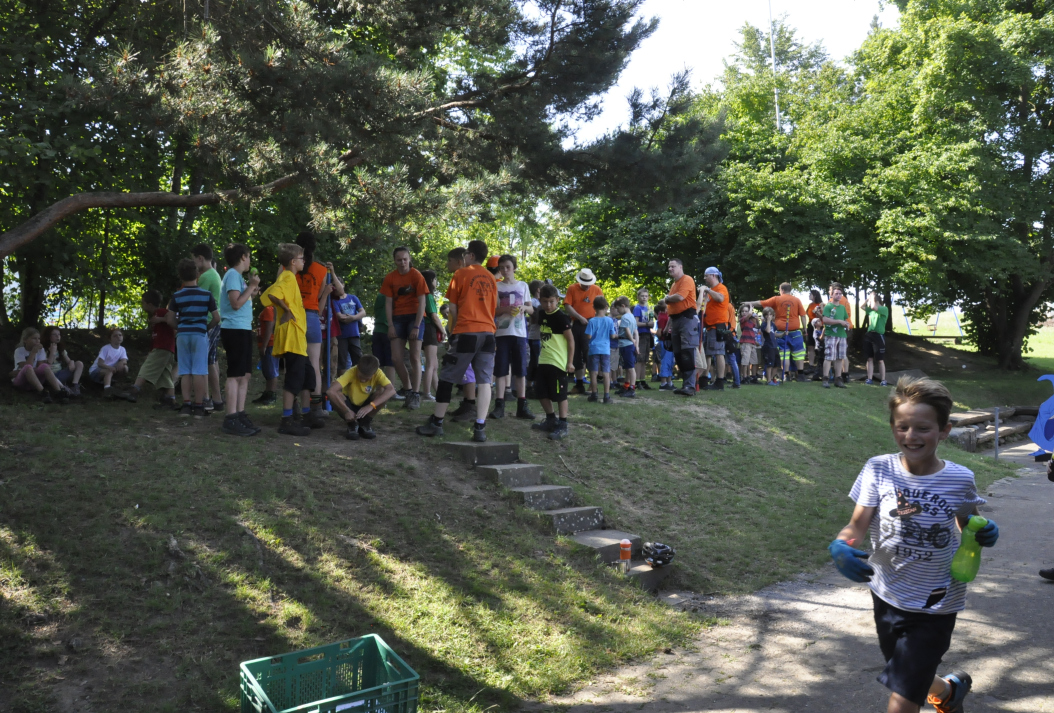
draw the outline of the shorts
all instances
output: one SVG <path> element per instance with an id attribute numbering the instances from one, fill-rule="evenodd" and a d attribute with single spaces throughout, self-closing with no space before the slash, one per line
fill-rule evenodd
<path id="1" fill-rule="evenodd" d="M 439 346 L 438 333 L 437 327 L 427 314 L 422 324 L 424 325 L 423 334 L 423 346 Z"/>
<path id="2" fill-rule="evenodd" d="M 867 331 L 864 337 L 864 351 L 865 359 L 876 359 L 880 361 L 884 361 L 885 351 L 885 341 L 883 335 L 872 331 Z"/>
<path id="3" fill-rule="evenodd" d="M 218 346 L 220 339 L 221 327 L 218 325 L 207 331 L 208 348 L 207 353 L 207 366 L 218 363 Z M 177 346 L 177 355 L 179 350 Z M 181 367 L 180 371 L 183 373 Z"/>
<path id="4" fill-rule="evenodd" d="M 372 337 L 371 353 L 379 360 L 381 367 L 393 367 L 394 365 L 392 358 L 391 346 L 389 337 L 387 333 L 376 329 Z"/>
<path id="5" fill-rule="evenodd" d="M 138 378 L 152 384 L 157 388 L 162 389 L 174 388 L 174 384 L 171 367 L 176 363 L 176 355 L 165 349 L 153 349 L 148 354 L 138 374 Z"/>
<path id="6" fill-rule="evenodd" d="M 286 373 L 283 389 L 297 396 L 303 391 L 314 391 L 316 385 L 315 370 L 311 366 L 306 355 L 284 353 Z"/>
<path id="7" fill-rule="evenodd" d="M 847 338 L 843 337 L 836 337 L 832 335 L 824 338 L 825 353 L 824 358 L 827 361 L 838 361 L 846 358 L 847 348 Z"/>
<path id="8" fill-rule="evenodd" d="M 494 334 L 489 332 L 483 333 L 463 333 L 455 335 L 453 342 L 443 358 L 439 379 L 454 384 L 461 383 L 470 365 L 475 373 L 476 383 L 490 384 L 493 376 L 496 342 Z"/>
<path id="9" fill-rule="evenodd" d="M 618 347 L 611 347 L 609 353 L 609 363 L 611 367 L 608 371 L 617 371 L 620 366 L 620 355 Z"/>
<path id="10" fill-rule="evenodd" d="M 321 325 L 318 310 L 305 310 L 306 320 L 305 324 L 306 330 L 306 340 L 307 344 L 322 344 L 322 339 Z"/>
<path id="11" fill-rule="evenodd" d="M 628 372 L 636 367 L 636 349 L 631 343 L 629 346 L 621 347 L 619 349 L 621 360 L 622 368 Z M 635 376 L 633 377 L 627 374 L 626 378 L 627 382 L 635 380 Z"/>
<path id="12" fill-rule="evenodd" d="M 574 342 L 573 367 L 577 371 L 585 368 L 586 355 L 588 354 L 588 341 L 585 334 L 586 326 L 588 325 L 581 324 L 577 319 L 572 320 L 571 329 Z"/>
<path id="13" fill-rule="evenodd" d="M 508 335 L 495 337 L 496 349 L 494 363 L 494 377 L 501 377 L 508 376 L 511 368 L 512 375 L 516 377 L 526 377 L 530 357 L 528 343 L 526 337 Z"/>
<path id="14" fill-rule="evenodd" d="M 780 355 L 778 349 L 773 346 L 767 347 L 763 346 L 761 349 L 762 362 L 765 368 L 772 368 L 780 366 Z"/>
<path id="15" fill-rule="evenodd" d="M 892 691 L 921 706 L 925 705 L 928 692 L 942 660 L 949 647 L 956 620 L 956 614 L 932 614 L 906 611 L 893 606 L 872 593 L 875 622 L 881 650 L 887 664 L 876 680 Z"/>
<path id="16" fill-rule="evenodd" d="M 210 346 L 210 337 L 199 333 L 181 333 L 176 335 L 177 356 L 179 373 L 184 376 L 207 376 L 209 364 L 208 358 L 212 350 Z M 215 327 L 217 338 L 219 333 L 219 327 Z"/>
<path id="17" fill-rule="evenodd" d="M 588 367 L 588 371 L 600 374 L 610 371 L 610 364 L 611 362 L 609 354 L 601 354 L 595 353 L 587 355 Z"/>
<path id="18" fill-rule="evenodd" d="M 260 367 L 263 374 L 266 379 L 277 379 L 279 375 L 279 366 L 278 359 L 272 354 L 273 345 L 266 347 L 261 355 L 260 362 Z"/>
<path id="19" fill-rule="evenodd" d="M 414 339 L 421 342 L 424 339 L 425 325 L 425 319 L 422 320 L 415 335 L 411 336 L 413 325 L 416 319 L 416 313 L 412 314 L 393 315 L 393 319 L 392 323 L 395 328 L 396 338 L 404 340 Z"/>
<path id="20" fill-rule="evenodd" d="M 45 362 L 38 363 L 35 367 L 31 367 L 27 362 L 12 380 L 12 384 L 17 388 L 24 390 L 31 390 L 32 388 L 27 378 L 27 371 L 34 371 L 41 383 L 46 385 L 46 373 L 51 371 L 50 365 Z M 97 383 L 102 383 L 101 372 L 90 372 L 89 375 L 95 380 L 94 373 L 99 373 L 100 377 Z"/>
<path id="21" fill-rule="evenodd" d="M 221 329 L 221 338 L 227 357 L 227 378 L 239 378 L 250 374 L 252 370 L 253 332 L 247 329 Z"/>
<path id="22" fill-rule="evenodd" d="M 671 343 L 671 351 L 675 353 L 687 349 L 696 349 L 700 343 L 700 323 L 697 315 L 693 312 L 685 312 L 686 316 L 671 317 L 670 327 Z"/>
<path id="23" fill-rule="evenodd" d="M 807 328 L 806 341 L 806 345 L 810 347 L 816 347 L 815 330 L 811 324 Z"/>
<path id="24" fill-rule="evenodd" d="M 55 372 L 55 376 L 58 381 L 63 384 L 69 384 L 73 376 L 73 372 L 69 369 L 63 368 Z"/>
<path id="25" fill-rule="evenodd" d="M 780 352 L 781 361 L 789 359 L 795 362 L 804 361 L 806 354 L 804 340 L 801 330 L 792 330 L 780 336 L 781 333 L 777 332 L 777 346 Z"/>
<path id="26" fill-rule="evenodd" d="M 740 343 L 740 365 L 743 366 L 756 365 L 759 363 L 758 358 L 758 350 L 757 345 L 750 343 Z"/>
<path id="27" fill-rule="evenodd" d="M 654 346 L 654 336 L 649 330 L 648 332 L 638 332 L 638 338 L 640 353 L 638 363 L 646 365 L 649 363 L 651 353 Z"/>
<path id="28" fill-rule="evenodd" d="M 703 345 L 706 357 L 719 356 L 724 356 L 726 352 L 724 339 L 718 339 L 718 330 L 713 327 L 706 327 Z"/>
<path id="29" fill-rule="evenodd" d="M 566 370 L 549 364 L 538 364 L 534 387 L 536 397 L 541 400 L 549 400 L 555 403 L 559 403 L 567 400 L 568 386 L 568 375 Z"/>

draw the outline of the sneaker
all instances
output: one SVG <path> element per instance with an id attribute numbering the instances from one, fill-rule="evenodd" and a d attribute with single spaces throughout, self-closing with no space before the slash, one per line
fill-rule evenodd
<path id="1" fill-rule="evenodd" d="M 812 375 L 811 380 L 815 382 L 822 381 L 823 377 L 817 372 Z"/>
<path id="2" fill-rule="evenodd" d="M 840 380 L 840 384 L 836 382 L 835 386 L 841 388 L 847 388 L 847 386 L 849 379 L 848 377 L 843 375 Z"/>
<path id="3" fill-rule="evenodd" d="M 598 401 L 598 397 L 596 392 L 591 392 L 587 398 L 588 403 L 589 402 L 596 402 Z"/>
<path id="4" fill-rule="evenodd" d="M 346 422 L 346 427 L 345 438 L 348 440 L 359 440 L 360 438 L 359 430 L 357 422 Z"/>
<path id="5" fill-rule="evenodd" d="M 130 403 L 136 403 L 138 399 L 138 391 L 133 390 L 131 391 L 122 393 L 117 395 L 117 398 L 124 400 Z"/>
<path id="6" fill-rule="evenodd" d="M 410 393 L 410 389 L 398 389 L 392 400 L 399 401 L 405 401 L 408 394 Z"/>
<path id="7" fill-rule="evenodd" d="M 191 415 L 195 418 L 203 418 L 210 415 L 211 412 L 205 409 L 203 404 L 201 405 L 192 405 L 192 413 Z"/>
<path id="8" fill-rule="evenodd" d="M 964 713 L 963 701 L 972 688 L 972 679 L 970 675 L 961 671 L 956 671 L 942 678 L 951 686 L 951 692 L 946 700 L 941 700 L 931 696 L 927 700 L 932 704 L 938 713 Z"/>
<path id="9" fill-rule="evenodd" d="M 248 416 L 246 412 L 242 411 L 237 415 L 240 422 L 247 428 L 252 431 L 252 436 L 262 431 L 262 429 L 254 424 Z"/>
<path id="10" fill-rule="evenodd" d="M 578 395 L 583 395 L 586 393 L 585 386 L 583 382 L 576 382 L 570 393 Z"/>
<path id="11" fill-rule="evenodd" d="M 725 380 L 721 378 L 719 378 L 712 384 L 707 385 L 705 388 L 710 391 L 715 391 L 724 390 Z"/>
<path id="12" fill-rule="evenodd" d="M 61 405 L 65 405 L 69 403 L 69 393 L 64 389 L 53 395 L 53 400 Z"/>
<path id="13" fill-rule="evenodd" d="M 799 373 L 796 378 L 795 381 L 799 383 L 807 383 L 808 379 L 804 373 Z"/>
<path id="14" fill-rule="evenodd" d="M 880 386 L 884 387 L 888 386 L 888 382 L 884 380 L 883 379 L 880 383 Z"/>
<path id="15" fill-rule="evenodd" d="M 652 382 L 659 382 L 662 380 L 661 379 L 658 374 L 654 374 L 651 379 Z"/>
<path id="16" fill-rule="evenodd" d="M 635 398 L 635 389 L 628 388 L 623 390 L 623 392 L 619 394 L 620 397 L 625 398 Z"/>
<path id="17" fill-rule="evenodd" d="M 174 396 L 163 395 L 154 407 L 155 409 L 162 410 L 166 410 L 180 407 L 176 405 L 176 400 Z"/>
<path id="18" fill-rule="evenodd" d="M 605 394 L 602 401 L 603 404 L 609 404 L 613 403 L 613 400 L 610 394 Z"/>
<path id="19" fill-rule="evenodd" d="M 558 423 L 555 415 L 547 415 L 543 421 L 532 424 L 531 429 L 537 430 L 548 433 L 555 429 Z"/>
<path id="20" fill-rule="evenodd" d="M 535 416 L 529 407 L 528 403 L 526 399 L 517 402 L 517 410 L 515 416 L 517 419 L 530 420 L 534 421 Z"/>
<path id="21" fill-rule="evenodd" d="M 221 400 L 213 400 L 214 410 L 217 410 L 221 412 L 225 411 L 225 401 Z"/>
<path id="22" fill-rule="evenodd" d="M 54 403 L 54 401 L 49 390 L 46 388 L 39 392 L 40 396 L 40 399 L 43 404 L 50 404 Z"/>
<path id="23" fill-rule="evenodd" d="M 104 387 L 103 393 L 103 397 L 105 400 L 112 401 L 116 398 L 114 389 L 111 387 Z M 50 399 L 47 403 L 51 403 Z"/>
<path id="24" fill-rule="evenodd" d="M 823 388 L 827 389 L 831 388 L 830 380 L 826 379 L 824 379 L 822 384 Z"/>
<path id="25" fill-rule="evenodd" d="M 422 400 L 426 402 L 435 402 L 436 400 L 435 396 L 431 393 L 427 393 L 422 396 Z"/>
<path id="26" fill-rule="evenodd" d="M 277 400 L 277 396 L 275 392 L 271 391 L 264 391 L 260 396 L 252 401 L 253 404 L 264 405 L 274 405 Z"/>
<path id="27" fill-rule="evenodd" d="M 842 379 L 833 379 L 835 388 L 840 388 L 844 389 L 847 388 L 846 381 L 843 377 Z"/>
<path id="28" fill-rule="evenodd" d="M 741 388 L 740 384 L 736 383 L 733 383 L 730 388 L 735 389 L 739 389 Z"/>
<path id="29" fill-rule="evenodd" d="M 672 383 L 664 383 L 659 385 L 659 390 L 673 391 L 675 388 Z"/>
<path id="30" fill-rule="evenodd" d="M 489 418 L 498 419 L 503 419 L 505 416 L 505 401 L 500 399 L 495 401 L 495 405 L 493 411 L 489 416 Z"/>
<path id="31" fill-rule="evenodd" d="M 79 382 L 70 386 L 70 396 L 74 398 L 78 398 L 82 395 L 80 386 Z"/>
<path id="32" fill-rule="evenodd" d="M 1038 571 L 1040 577 L 1050 581 L 1054 581 L 1054 568 L 1049 568 Z"/>
<path id="33" fill-rule="evenodd" d="M 647 381 L 642 380 L 642 381 L 637 382 L 638 387 L 642 388 L 646 390 L 651 390 L 651 388 Z"/>
<path id="34" fill-rule="evenodd" d="M 377 436 L 371 425 L 363 425 L 359 427 L 358 431 L 362 438 L 369 440 L 375 439 Z"/>
<path id="35" fill-rule="evenodd" d="M 864 383 L 867 385 L 873 385 L 874 383 L 875 382 L 871 379 L 866 379 Z"/>
<path id="36" fill-rule="evenodd" d="M 568 435 L 568 425 L 566 421 L 558 421 L 557 424 L 548 436 L 550 440 L 561 440 Z"/>
<path id="37" fill-rule="evenodd" d="M 325 420 L 319 409 L 312 409 L 307 413 L 301 413 L 301 421 L 308 427 L 312 429 L 322 429 L 325 425 Z"/>
<path id="38" fill-rule="evenodd" d="M 256 433 L 247 427 L 240 420 L 238 414 L 230 414 L 225 417 L 220 429 L 225 433 L 232 435 L 243 436 L 251 436 Z"/>
<path id="39" fill-rule="evenodd" d="M 485 424 L 481 424 L 477 422 L 473 425 L 472 434 L 472 441 L 480 443 L 486 442 L 487 438 L 485 430 Z"/>
<path id="40" fill-rule="evenodd" d="M 673 393 L 680 395 L 687 396 L 694 396 L 697 390 L 690 388 L 682 387 L 680 388 L 673 389 Z"/>
<path id="41" fill-rule="evenodd" d="M 425 425 L 416 427 L 415 431 L 418 435 L 431 437 L 443 435 L 443 427 L 441 423 L 436 423 L 435 418 L 430 416 Z"/>
<path id="42" fill-rule="evenodd" d="M 455 422 L 462 422 L 475 421 L 476 415 L 476 401 L 470 402 L 466 400 L 462 400 L 457 409 L 449 417 Z"/>
<path id="43" fill-rule="evenodd" d="M 298 436 L 302 437 L 310 435 L 312 429 L 308 426 L 304 425 L 296 415 L 290 416 L 283 416 L 278 429 L 278 433 L 285 435 Z"/>
<path id="44" fill-rule="evenodd" d="M 415 410 L 420 408 L 421 402 L 421 397 L 420 393 L 411 391 L 407 395 L 404 405 L 404 407 L 410 410 Z"/>
<path id="45" fill-rule="evenodd" d="M 194 409 L 192 405 L 188 403 L 183 403 L 178 410 L 178 414 L 182 417 L 188 417 L 194 415 Z"/>
<path id="46" fill-rule="evenodd" d="M 203 409 L 208 412 L 212 412 L 216 409 L 216 405 L 211 398 L 205 398 L 202 404 Z"/>

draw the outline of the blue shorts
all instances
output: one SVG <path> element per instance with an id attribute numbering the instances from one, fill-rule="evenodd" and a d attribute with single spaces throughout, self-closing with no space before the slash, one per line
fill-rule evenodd
<path id="1" fill-rule="evenodd" d="M 261 355 L 260 363 L 260 367 L 263 374 L 267 379 L 276 379 L 279 375 L 279 368 L 278 359 L 272 355 L 273 346 L 268 346 Z"/>
<path id="2" fill-rule="evenodd" d="M 381 367 L 393 367 L 393 363 L 391 349 L 390 341 L 387 333 L 376 329 L 372 337 L 372 344 L 371 349 L 372 353 L 379 361 Z"/>
<path id="3" fill-rule="evenodd" d="M 636 348 L 631 343 L 631 345 L 619 348 L 622 368 L 628 370 L 634 369 L 636 365 Z M 627 381 L 629 381 L 631 377 L 627 376 Z"/>
<path id="4" fill-rule="evenodd" d="M 777 333 L 776 339 L 781 361 L 790 360 L 795 362 L 804 360 L 806 355 L 805 344 L 801 330 L 794 330 L 780 336 L 783 333 Z"/>
<path id="5" fill-rule="evenodd" d="M 220 341 L 221 331 L 220 325 L 218 325 L 208 331 L 207 335 L 208 345 L 207 357 L 208 359 L 207 364 L 210 365 L 218 363 L 218 345 Z M 181 369 L 180 373 L 184 373 Z"/>
<path id="6" fill-rule="evenodd" d="M 410 340 L 413 324 L 416 319 L 416 313 L 414 314 L 393 315 L 393 324 L 395 328 L 396 338 L 404 340 Z M 423 341 L 425 330 L 425 320 L 422 319 L 415 338 L 418 341 Z"/>
<path id="7" fill-rule="evenodd" d="M 306 310 L 306 344 L 318 344 L 322 343 L 322 334 L 318 310 Z"/>
<path id="8" fill-rule="evenodd" d="M 199 333 L 179 333 L 176 338 L 178 369 L 181 376 L 208 376 L 209 340 L 207 336 Z"/>
<path id="9" fill-rule="evenodd" d="M 496 337 L 496 348 L 494 370 L 494 377 L 501 377 L 508 376 L 511 368 L 512 375 L 518 377 L 526 377 L 530 354 L 529 346 L 526 337 L 508 335 Z"/>
<path id="10" fill-rule="evenodd" d="M 610 354 L 591 353 L 587 355 L 588 371 L 600 374 L 605 373 L 610 371 Z"/>

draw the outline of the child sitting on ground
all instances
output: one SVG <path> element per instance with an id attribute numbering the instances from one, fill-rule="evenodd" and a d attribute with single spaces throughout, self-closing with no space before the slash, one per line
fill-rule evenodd
<path id="1" fill-rule="evenodd" d="M 81 394 L 79 383 L 82 375 L 84 366 L 83 362 L 72 359 L 68 354 L 66 346 L 62 341 L 62 336 L 60 328 L 56 326 L 48 326 L 43 331 L 41 341 L 46 355 L 46 359 L 59 382 L 68 388 L 69 396 L 78 398 Z"/>
<path id="2" fill-rule="evenodd" d="M 554 285 L 546 284 L 539 289 L 540 313 L 539 322 L 541 338 L 541 348 L 535 386 L 536 392 L 546 416 L 543 422 L 532 424 L 532 428 L 548 433 L 551 440 L 562 440 L 568 433 L 567 417 L 568 413 L 567 393 L 568 373 L 573 374 L 574 343 L 570 319 L 559 307 L 559 292 Z"/>
<path id="3" fill-rule="evenodd" d="M 102 347 L 97 358 L 90 368 L 89 376 L 93 382 L 104 385 L 104 398 L 113 399 L 116 392 L 112 389 L 113 379 L 117 376 L 128 376 L 128 358 L 126 350 L 122 345 L 123 339 L 123 331 L 119 328 L 112 328 L 109 337 L 109 344 Z"/>
<path id="4" fill-rule="evenodd" d="M 625 398 L 634 398 L 636 389 L 636 360 L 639 353 L 639 332 L 636 320 L 632 312 L 632 305 L 628 297 L 620 296 L 615 300 L 614 307 L 619 321 L 617 326 L 619 356 L 624 375 L 624 384 L 619 396 Z"/>
<path id="5" fill-rule="evenodd" d="M 940 678 L 935 674 L 949 646 L 957 614 L 965 608 L 967 584 L 951 578 L 951 564 L 959 544 L 960 531 L 985 500 L 978 495 L 971 470 L 936 456 L 937 448 L 950 434 L 953 399 L 944 384 L 928 379 L 913 379 L 901 378 L 889 400 L 890 424 L 899 452 L 873 457 L 865 464 L 849 494 L 856 505 L 850 521 L 828 548 L 837 569 L 851 581 L 869 583 L 880 647 L 887 664 L 877 680 L 891 690 L 887 711 L 894 713 L 917 713 L 928 700 L 939 713 L 963 713 L 963 700 L 973 684 L 970 675 L 957 671 Z M 975 534 L 977 543 L 988 548 L 996 543 L 1000 530 L 991 520 Z M 870 533 L 873 552 L 869 555 L 856 547 Z"/>
<path id="6" fill-rule="evenodd" d="M 373 354 L 362 356 L 357 365 L 346 371 L 332 383 L 326 394 L 330 402 L 346 421 L 347 429 L 345 436 L 348 440 L 371 439 L 376 438 L 376 434 L 371 425 L 372 418 L 395 393 L 395 388 L 381 369 L 379 360 Z"/>
<path id="7" fill-rule="evenodd" d="M 608 315 L 608 301 L 602 296 L 598 296 L 592 301 L 597 314 L 587 322 L 585 337 L 588 342 L 588 348 L 586 361 L 590 380 L 590 393 L 587 400 L 591 402 L 598 402 L 598 380 L 602 378 L 604 387 L 603 403 L 608 404 L 612 402 L 610 394 L 610 339 L 618 334 L 614 322 Z"/>
<path id="8" fill-rule="evenodd" d="M 36 328 L 27 328 L 22 332 L 20 345 L 14 352 L 14 369 L 11 373 L 12 383 L 17 389 L 40 393 L 43 403 L 53 403 L 53 399 L 48 389 L 54 392 L 62 403 L 68 398 L 65 387 L 59 381 L 48 363 L 46 353 L 41 344 L 40 333 Z"/>
<path id="9" fill-rule="evenodd" d="M 768 385 L 777 386 L 781 384 L 780 371 L 780 356 L 776 339 L 775 318 L 775 310 L 766 306 L 763 310 L 762 337 L 762 362 L 764 366 L 764 374 Z"/>
<path id="10" fill-rule="evenodd" d="M 162 296 L 159 291 L 151 289 L 144 293 L 141 300 L 141 306 L 148 316 L 148 323 L 151 327 L 151 350 L 141 367 L 132 389 L 125 397 L 132 402 L 136 401 L 144 384 L 148 382 L 165 391 L 160 400 L 159 407 L 176 408 L 173 371 L 176 365 L 176 338 L 174 330 L 168 323 L 166 317 L 168 310 L 161 307 Z"/>
<path id="11" fill-rule="evenodd" d="M 209 371 L 209 331 L 220 324 L 220 317 L 217 303 L 209 290 L 198 287 L 198 268 L 193 259 L 183 258 L 177 265 L 177 273 L 183 286 L 171 297 L 165 317 L 167 324 L 176 330 L 177 362 L 181 380 L 181 393 L 183 402 L 179 416 L 201 418 L 208 415 L 204 405 Z"/>

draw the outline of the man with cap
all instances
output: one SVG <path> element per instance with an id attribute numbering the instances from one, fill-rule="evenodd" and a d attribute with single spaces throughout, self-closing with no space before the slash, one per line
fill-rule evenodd
<path id="1" fill-rule="evenodd" d="M 603 296 L 603 292 L 596 284 L 596 278 L 589 268 L 581 268 L 576 275 L 576 282 L 568 286 L 563 303 L 572 322 L 572 332 L 575 343 L 573 362 L 575 373 L 575 385 L 571 393 L 584 394 L 586 390 L 584 378 L 585 372 L 585 356 L 588 352 L 588 343 L 584 334 L 588 320 L 594 317 L 596 313 L 593 303 L 596 297 Z"/>
<path id="2" fill-rule="evenodd" d="M 685 396 L 694 396 L 696 392 L 696 374 L 695 353 L 700 342 L 700 321 L 697 313 L 696 288 L 694 279 L 684 273 L 683 264 L 680 259 L 674 258 L 669 261 L 668 268 L 669 274 L 673 282 L 665 299 L 667 312 L 669 319 L 663 331 L 671 335 L 673 355 L 683 379 L 682 387 L 673 392 Z"/>
<path id="3" fill-rule="evenodd" d="M 777 345 L 780 355 L 785 371 L 790 361 L 790 377 L 802 382 L 806 380 L 804 374 L 804 363 L 806 352 L 803 334 L 808 324 L 808 313 L 798 298 L 791 293 L 792 284 L 785 282 L 779 285 L 779 295 L 765 300 L 746 302 L 745 304 L 755 307 L 771 307 L 775 312 L 775 322 Z"/>
<path id="4" fill-rule="evenodd" d="M 707 367 L 713 358 L 713 372 L 716 377 L 714 383 L 707 386 L 707 390 L 723 390 L 725 381 L 725 338 L 732 326 L 729 322 L 728 306 L 730 302 L 729 292 L 722 282 L 722 273 L 715 267 L 708 267 L 704 272 L 704 284 L 700 287 L 698 301 L 702 304 L 703 336 L 703 347 Z"/>

